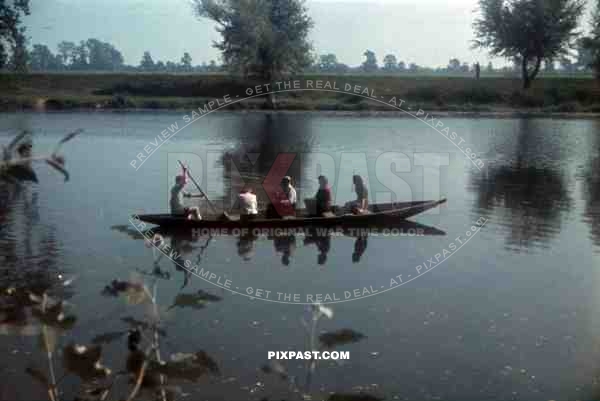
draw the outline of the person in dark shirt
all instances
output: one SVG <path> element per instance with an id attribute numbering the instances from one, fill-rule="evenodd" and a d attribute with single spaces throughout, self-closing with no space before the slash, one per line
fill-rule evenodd
<path id="1" fill-rule="evenodd" d="M 316 200 L 316 216 L 323 216 L 324 213 L 330 213 L 332 208 L 331 206 L 332 200 L 331 190 L 328 184 L 328 179 L 322 175 L 318 177 L 319 183 L 319 189 L 316 194 L 315 198 Z"/>

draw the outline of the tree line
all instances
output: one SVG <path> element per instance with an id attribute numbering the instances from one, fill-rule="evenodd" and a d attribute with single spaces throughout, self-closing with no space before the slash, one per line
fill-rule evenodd
<path id="1" fill-rule="evenodd" d="M 446 67 L 433 69 L 399 61 L 394 54 L 386 54 L 380 66 L 372 49 L 364 52 L 364 61 L 359 67 L 351 67 L 339 62 L 334 54 L 325 54 L 315 57 L 308 36 L 313 23 L 302 0 L 192 0 L 193 10 L 198 18 L 207 18 L 216 23 L 221 40 L 212 45 L 220 51 L 223 65 L 213 62 L 193 67 L 190 53 L 185 53 L 179 61 L 154 61 L 149 51 L 145 52 L 138 66 L 125 66 L 121 53 L 112 44 L 93 39 L 79 42 L 61 42 L 55 55 L 46 45 L 36 44 L 29 50 L 21 17 L 29 14 L 29 0 L 14 0 L 10 2 L 0 1 L 0 69 L 45 71 L 76 70 L 120 71 L 127 70 L 157 72 L 225 71 L 269 81 L 294 73 L 312 71 L 337 73 L 354 72 L 412 72 L 423 71 L 465 73 L 474 70 L 473 66 L 453 58 Z M 475 37 L 471 47 L 487 50 L 491 56 L 506 58 L 513 65 L 500 71 L 520 71 L 524 88 L 528 88 L 540 71 L 552 72 L 558 64 L 561 71 L 574 72 L 594 70 L 600 80 L 600 0 L 594 0 L 594 11 L 588 35 L 581 35 L 579 22 L 584 10 L 585 0 L 479 0 L 479 14 L 473 26 Z M 488 64 L 487 71 L 498 71 Z M 478 63 L 475 69 L 479 73 L 480 69 Z"/>

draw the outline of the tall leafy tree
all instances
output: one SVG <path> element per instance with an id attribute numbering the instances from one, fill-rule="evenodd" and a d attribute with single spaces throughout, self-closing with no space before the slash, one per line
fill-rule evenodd
<path id="1" fill-rule="evenodd" d="M 9 68 L 16 72 L 22 73 L 27 72 L 28 67 L 29 53 L 27 49 L 27 39 L 25 35 L 25 27 L 20 27 L 22 28 L 18 28 L 18 32 L 14 38 L 14 42 L 11 47 L 11 56 L 9 62 Z"/>
<path id="2" fill-rule="evenodd" d="M 192 71 L 192 58 L 188 52 L 185 52 L 181 59 L 181 66 L 183 71 L 188 72 Z"/>
<path id="3" fill-rule="evenodd" d="M 211 19 L 217 23 L 217 31 L 222 35 L 222 41 L 213 43 L 215 47 L 221 51 L 224 63 L 230 70 L 241 73 L 245 76 L 255 76 L 266 81 L 271 81 L 285 75 L 298 72 L 311 64 L 311 45 L 308 40 L 308 33 L 313 25 L 302 0 L 192 0 L 198 17 Z"/>
<path id="4" fill-rule="evenodd" d="M 326 72 L 335 72 L 337 67 L 338 67 L 338 62 L 337 57 L 334 53 L 330 53 L 328 54 L 324 54 L 320 56 L 319 57 L 318 66 L 319 70 Z"/>
<path id="5" fill-rule="evenodd" d="M 145 51 L 143 55 L 142 59 L 140 63 L 140 68 L 144 71 L 153 71 L 155 68 L 155 64 L 151 55 L 149 51 Z"/>
<path id="6" fill-rule="evenodd" d="M 62 59 L 60 55 L 54 55 L 46 45 L 38 44 L 34 44 L 32 49 L 29 55 L 29 63 L 31 70 L 36 71 L 54 71 L 59 70 L 63 66 Z"/>
<path id="7" fill-rule="evenodd" d="M 80 44 L 76 46 L 73 50 L 72 59 L 72 68 L 76 70 L 83 70 L 88 69 L 89 65 L 89 54 L 87 44 L 85 41 L 80 41 Z"/>
<path id="8" fill-rule="evenodd" d="M 26 69 L 26 51 L 25 46 L 26 42 L 25 29 L 22 25 L 22 17 L 30 14 L 29 0 L 0 0 L 0 69 L 5 67 L 9 60 L 9 50 L 11 54 L 10 59 L 11 68 L 22 70 Z"/>
<path id="9" fill-rule="evenodd" d="M 114 53 L 119 53 L 111 44 L 103 42 L 97 39 L 91 38 L 86 41 L 89 60 L 89 68 L 93 70 L 114 70 L 119 68 L 119 60 L 116 58 Z M 120 58 L 120 64 L 122 64 L 122 55 Z M 115 61 L 118 65 L 113 65 Z"/>
<path id="10" fill-rule="evenodd" d="M 384 57 L 383 61 L 384 65 L 383 69 L 387 71 L 393 71 L 397 70 L 397 64 L 398 64 L 396 56 L 392 54 L 388 54 Z"/>
<path id="11" fill-rule="evenodd" d="M 461 63 L 459 59 L 455 58 L 449 60 L 448 67 L 447 67 L 449 71 L 456 72 L 460 71 L 461 65 Z"/>
<path id="12" fill-rule="evenodd" d="M 363 62 L 362 67 L 363 71 L 368 72 L 374 72 L 378 70 L 378 66 L 376 56 L 374 52 L 370 50 L 366 50 L 363 54 L 363 56 L 367 59 Z"/>
<path id="13" fill-rule="evenodd" d="M 488 49 L 491 55 L 505 57 L 511 59 L 518 57 L 520 61 L 520 68 L 523 81 L 523 88 L 527 89 L 538 74 L 542 61 L 548 59 L 556 59 L 566 54 L 577 34 L 576 30 L 578 21 L 583 11 L 584 5 L 584 0 L 479 0 L 481 14 L 474 23 L 474 27 L 476 39 L 474 43 L 475 47 Z"/>
<path id="14" fill-rule="evenodd" d="M 73 59 L 76 46 L 74 42 L 65 41 L 61 41 L 57 46 L 59 57 L 61 58 L 62 64 L 66 67 L 73 63 Z"/>
<path id="15" fill-rule="evenodd" d="M 600 0 L 596 0 L 596 2 L 591 23 L 591 31 L 590 35 L 582 39 L 581 44 L 582 48 L 588 51 L 587 66 L 592 68 L 594 71 L 597 79 L 600 80 Z"/>

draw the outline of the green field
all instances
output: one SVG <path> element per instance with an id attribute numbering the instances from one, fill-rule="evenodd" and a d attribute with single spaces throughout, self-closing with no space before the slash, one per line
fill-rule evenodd
<path id="1" fill-rule="evenodd" d="M 277 94 L 277 108 L 285 110 L 370 111 L 390 111 L 394 109 L 383 103 L 393 97 L 404 100 L 403 108 L 463 112 L 503 112 L 518 111 L 551 113 L 600 112 L 600 83 L 589 78 L 571 78 L 555 77 L 537 79 L 528 91 L 521 90 L 521 81 L 515 78 L 485 77 L 479 80 L 463 77 L 418 76 L 304 75 L 292 78 L 304 83 L 308 80 L 336 83 L 341 89 L 346 85 L 366 87 L 385 101 L 377 103 L 370 99 L 345 93 L 321 91 L 291 91 Z M 260 83 L 219 74 L 201 75 L 155 74 L 138 74 L 71 73 L 67 74 L 0 74 L 0 110 L 138 109 L 187 109 L 201 107 L 209 100 L 226 96 L 244 98 L 247 89 Z M 237 102 L 226 109 L 265 109 L 265 98 L 259 97 Z"/>

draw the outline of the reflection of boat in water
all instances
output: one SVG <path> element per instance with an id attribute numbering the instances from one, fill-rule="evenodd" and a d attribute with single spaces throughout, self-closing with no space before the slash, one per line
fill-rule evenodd
<path id="1" fill-rule="evenodd" d="M 170 214 L 149 214 L 134 216 L 135 219 L 165 227 L 198 228 L 233 230 L 246 229 L 273 228 L 336 227 L 344 228 L 377 227 L 396 222 L 401 222 L 405 219 L 426 211 L 445 203 L 447 199 L 442 199 L 438 201 L 422 201 L 376 204 L 369 207 L 369 213 L 357 215 L 349 213 L 347 209 L 338 207 L 334 210 L 334 214 L 330 217 L 311 217 L 306 209 L 298 210 L 296 216 L 292 218 L 274 219 L 269 219 L 260 215 L 251 220 L 241 220 L 238 216 L 234 215 L 227 219 L 212 217 L 201 220 L 190 220 L 184 217 Z"/>

